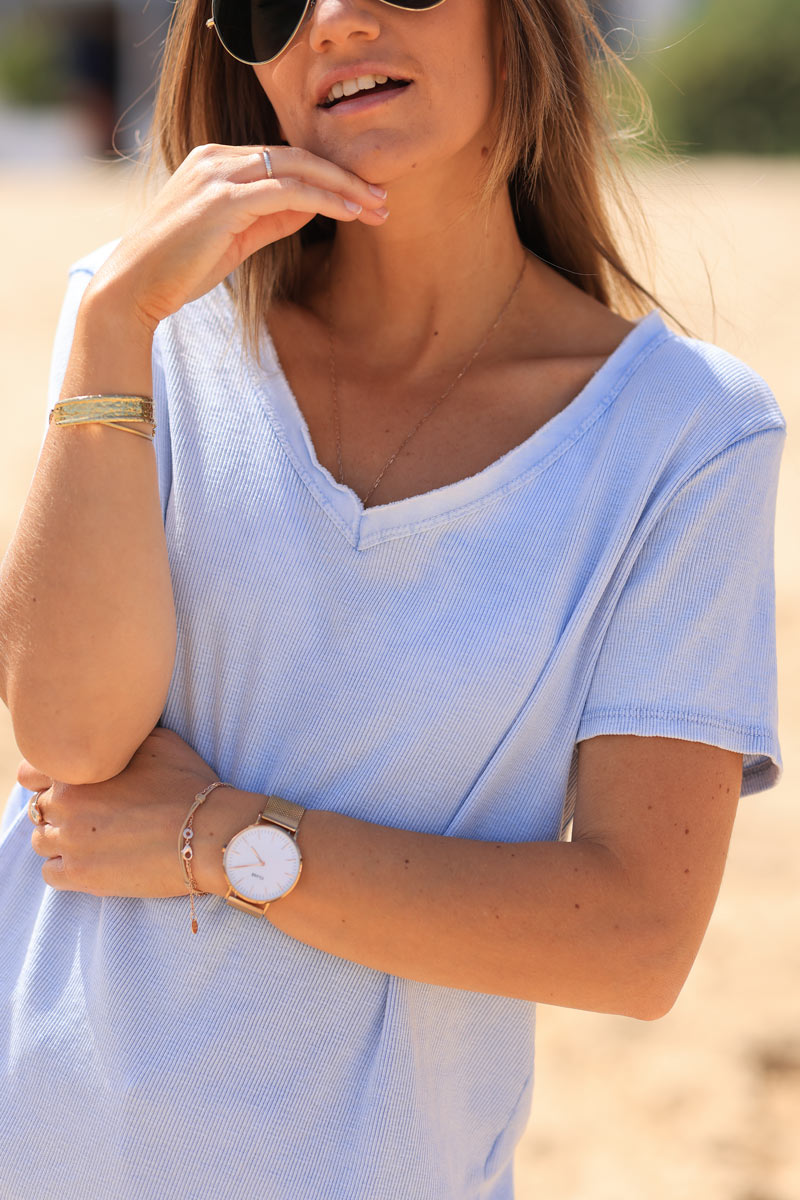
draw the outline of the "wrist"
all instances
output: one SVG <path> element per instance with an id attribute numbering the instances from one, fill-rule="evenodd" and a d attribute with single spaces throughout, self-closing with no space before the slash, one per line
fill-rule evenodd
<path id="1" fill-rule="evenodd" d="M 149 316 L 134 299 L 134 282 L 122 272 L 112 256 L 100 268 L 87 285 L 81 303 L 80 312 L 89 314 L 93 320 L 122 328 L 137 342 L 143 345 L 151 344 L 159 321 Z"/>
<path id="2" fill-rule="evenodd" d="M 200 891 L 222 896 L 227 893 L 229 885 L 222 866 L 222 853 L 225 846 L 234 835 L 249 825 L 255 824 L 265 801 L 264 794 L 226 787 L 215 789 L 197 811 L 194 820 L 193 856 L 192 865 L 197 886 Z"/>
<path id="3" fill-rule="evenodd" d="M 61 397 L 116 394 L 153 396 L 152 358 L 153 346 L 153 331 L 146 328 L 129 302 L 124 301 L 112 285 L 92 279 L 82 299 L 76 322 L 72 348 L 61 392 Z"/>

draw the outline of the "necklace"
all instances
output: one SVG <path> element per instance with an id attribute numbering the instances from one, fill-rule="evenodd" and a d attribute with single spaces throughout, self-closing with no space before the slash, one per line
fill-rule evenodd
<path id="1" fill-rule="evenodd" d="M 525 257 L 515 283 L 493 323 L 469 358 L 443 394 L 433 403 L 407 435 L 399 447 L 385 464 L 361 502 L 365 506 L 388 470 L 408 443 L 432 414 L 449 396 L 467 372 L 501 322 L 512 302 L 521 284 L 527 259 Z M 331 391 L 337 454 L 338 482 L 344 484 L 338 396 L 335 351 L 335 338 L 333 322 L 333 297 L 330 279 L 330 256 L 327 261 L 328 285 L 328 325 Z"/>

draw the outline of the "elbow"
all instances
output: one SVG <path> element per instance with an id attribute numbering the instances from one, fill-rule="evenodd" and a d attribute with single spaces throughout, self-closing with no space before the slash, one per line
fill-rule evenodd
<path id="1" fill-rule="evenodd" d="M 163 711 L 169 684 L 163 674 L 148 687 L 141 686 L 137 695 L 131 695 L 128 701 L 118 686 L 113 693 L 65 696 L 42 688 L 34 689 L 26 678 L 9 680 L 9 709 L 17 745 L 24 758 L 39 771 L 53 779 L 75 785 L 102 782 L 114 777 L 126 768 L 134 754 L 158 723 Z"/>
<path id="2" fill-rule="evenodd" d="M 49 739 L 42 742 L 15 735 L 18 747 L 24 759 L 43 774 L 62 783 L 73 785 L 84 785 L 103 782 L 119 774 L 128 764 L 138 746 L 110 752 L 109 747 L 99 748 L 73 740 L 68 746 Z"/>
<path id="3" fill-rule="evenodd" d="M 17 722 L 12 711 L 15 739 L 21 755 L 41 773 L 60 782 L 75 785 L 98 783 L 113 778 L 124 770 L 137 750 L 158 723 L 162 709 L 150 713 L 135 724 L 110 721 L 98 727 L 97 722 L 92 729 L 79 720 L 51 723 L 49 728 Z"/>
<path id="4" fill-rule="evenodd" d="M 629 1008 L 624 1014 L 640 1021 L 652 1022 L 667 1016 L 674 1006 L 680 991 L 658 990 L 654 989 L 645 995 L 637 998 L 636 1003 Z"/>
<path id="5" fill-rule="evenodd" d="M 668 1015 L 674 1007 L 688 977 L 695 955 L 687 956 L 684 946 L 679 953 L 673 945 L 653 953 L 652 947 L 647 955 L 641 955 L 631 970 L 629 978 L 635 981 L 625 995 L 625 1011 L 619 1015 L 626 1015 L 642 1021 L 656 1021 Z"/>

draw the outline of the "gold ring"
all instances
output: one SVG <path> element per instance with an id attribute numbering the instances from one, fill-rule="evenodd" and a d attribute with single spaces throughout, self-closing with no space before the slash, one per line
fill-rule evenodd
<path id="1" fill-rule="evenodd" d="M 45 823 L 45 818 L 39 806 L 39 799 L 45 789 L 38 791 L 30 800 L 28 806 L 28 813 L 31 820 L 34 824 L 40 825 Z"/>

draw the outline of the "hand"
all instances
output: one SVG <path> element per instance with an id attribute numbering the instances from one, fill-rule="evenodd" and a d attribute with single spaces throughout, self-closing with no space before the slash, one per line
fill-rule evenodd
<path id="1" fill-rule="evenodd" d="M 179 833 L 195 794 L 216 778 L 213 769 L 175 732 L 157 726 L 136 752 L 126 769 L 108 781 L 84 785 L 68 785 L 49 779 L 24 760 L 18 771 L 18 781 L 30 791 L 43 791 L 39 805 L 47 823 L 34 827 L 31 840 L 33 850 L 43 858 L 42 877 L 54 889 L 83 892 L 99 896 L 168 897 L 188 894 L 178 853 Z M 246 803 L 243 817 L 237 809 L 228 815 L 235 831 L 256 818 L 257 796 Z M 195 813 L 195 830 L 203 810 L 221 796 L 232 797 L 229 789 L 215 789 Z M 205 883 L 193 859 L 194 871 L 200 891 L 211 890 Z M 229 831 L 224 821 L 213 821 L 221 832 Z M 206 846 L 206 878 L 212 857 Z"/>
<path id="2" fill-rule="evenodd" d="M 130 306 L 151 334 L 161 320 L 214 287 L 257 250 L 298 231 L 318 214 L 342 221 L 358 220 L 373 226 L 381 226 L 385 218 L 384 195 L 377 195 L 363 179 L 305 150 L 286 146 L 268 147 L 275 177 L 267 180 L 262 147 L 211 145 L 199 146 L 191 152 L 96 275 L 86 294 L 101 290 L 107 296 L 109 284 Z"/>

